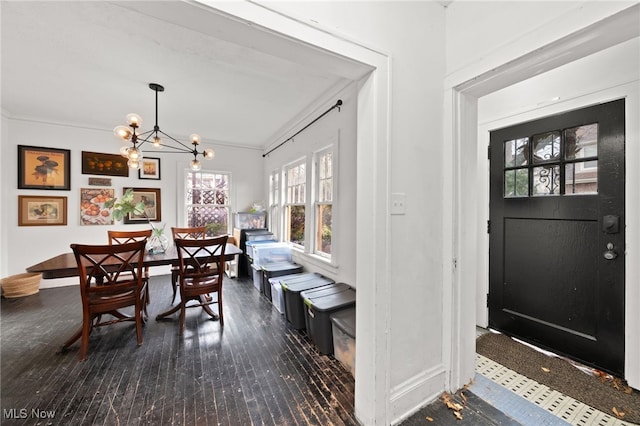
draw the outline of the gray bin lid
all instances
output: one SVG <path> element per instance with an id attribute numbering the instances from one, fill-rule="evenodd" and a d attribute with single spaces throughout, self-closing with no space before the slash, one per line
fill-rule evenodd
<path id="1" fill-rule="evenodd" d="M 312 276 L 315 274 L 313 273 L 297 273 L 293 274 L 285 275 L 269 278 L 269 281 L 272 283 L 280 282 L 288 280 L 294 280 L 298 278 L 304 278 L 307 276 Z"/>
<path id="2" fill-rule="evenodd" d="M 350 288 L 347 284 L 341 283 L 333 283 L 333 282 L 323 286 L 306 290 L 301 293 L 301 297 L 304 299 L 313 299 L 319 297 L 323 297 L 327 295 L 332 294 L 339 292 L 344 291 Z"/>
<path id="3" fill-rule="evenodd" d="M 273 239 L 267 239 L 265 240 L 256 240 L 246 241 L 245 245 L 246 244 L 248 246 L 257 246 L 265 244 L 270 244 L 277 243 L 279 242 Z"/>
<path id="4" fill-rule="evenodd" d="M 330 318 L 334 326 L 335 326 L 341 330 L 352 338 L 355 338 L 356 330 L 356 311 L 355 307 L 353 308 L 345 309 L 335 312 L 330 315 Z"/>
<path id="5" fill-rule="evenodd" d="M 356 297 L 355 290 L 348 288 L 346 290 L 320 296 L 310 298 L 304 297 L 304 304 L 319 312 L 328 312 L 351 306 L 355 305 Z"/>
<path id="6" fill-rule="evenodd" d="M 287 285 L 291 285 L 302 282 L 319 279 L 320 278 L 326 278 L 320 274 L 313 272 L 308 272 L 304 273 L 290 275 L 286 275 L 278 277 L 283 284 Z M 333 282 L 332 280 L 329 281 Z"/>
<path id="7" fill-rule="evenodd" d="M 294 263 L 288 262 L 276 262 L 274 263 L 267 263 L 262 265 L 262 270 L 268 272 L 273 272 L 290 270 L 294 271 L 299 269 L 301 272 L 302 266 Z"/>
<path id="8" fill-rule="evenodd" d="M 323 286 L 334 283 L 334 281 L 330 279 L 325 277 L 321 276 L 307 280 L 291 283 L 291 284 L 286 281 L 281 281 L 281 285 L 284 291 L 295 292 L 301 292 L 310 289 Z"/>

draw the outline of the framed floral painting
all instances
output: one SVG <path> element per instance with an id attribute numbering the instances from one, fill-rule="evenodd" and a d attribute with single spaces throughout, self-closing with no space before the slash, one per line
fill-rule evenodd
<path id="1" fill-rule="evenodd" d="M 70 150 L 22 145 L 18 145 L 18 189 L 70 190 Z"/>

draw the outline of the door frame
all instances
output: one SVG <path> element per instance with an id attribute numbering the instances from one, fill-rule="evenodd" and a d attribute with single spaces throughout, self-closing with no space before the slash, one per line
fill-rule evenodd
<path id="1" fill-rule="evenodd" d="M 445 146 L 444 161 L 451 166 L 451 179 L 444 182 L 444 211 L 443 223 L 444 235 L 452 235 L 443 245 L 443 281 L 452 285 L 444 287 L 444 303 L 451 310 L 445 310 L 444 327 L 444 357 L 449 360 L 451 374 L 448 385 L 451 391 L 460 388 L 473 377 L 475 364 L 475 337 L 476 315 L 469 314 L 487 310 L 478 307 L 475 300 L 481 300 L 485 306 L 488 287 L 488 237 L 486 233 L 486 224 L 489 217 L 489 193 L 487 149 L 489 136 L 486 128 L 480 129 L 477 122 L 478 98 L 617 44 L 640 36 L 640 5 L 637 4 L 552 42 L 541 48 L 534 48 L 524 55 L 512 60 L 488 57 L 482 64 L 450 75 L 445 81 L 445 113 L 444 140 L 452 142 Z M 640 304 L 631 302 L 640 300 L 640 288 L 632 288 L 631 283 L 640 281 L 640 267 L 628 261 L 640 255 L 637 247 L 640 243 L 640 220 L 630 212 L 640 212 L 640 197 L 632 192 L 627 184 L 625 213 L 628 219 L 626 232 L 625 285 L 626 298 L 625 323 L 629 326 L 625 343 L 625 377 L 632 387 L 640 388 L 640 334 L 631 329 L 632 324 L 640 324 Z M 626 97 L 626 156 L 628 165 L 640 161 L 639 126 L 635 119 L 640 111 L 638 93 L 639 82 L 584 96 L 580 101 L 583 105 Z M 639 181 L 640 172 L 631 167 L 626 167 L 626 182 Z M 557 104 L 548 107 L 544 115 L 569 109 L 566 104 Z M 540 117 L 541 110 L 528 113 Z M 530 37 L 538 37 L 540 33 L 530 33 Z M 479 190 L 469 192 L 470 186 Z M 536 41 L 528 40 L 535 47 Z"/>

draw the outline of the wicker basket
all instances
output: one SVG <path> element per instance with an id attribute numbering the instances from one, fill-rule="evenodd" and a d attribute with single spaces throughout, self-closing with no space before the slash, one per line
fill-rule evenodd
<path id="1" fill-rule="evenodd" d="M 1 279 L 2 295 L 6 298 L 14 298 L 32 295 L 39 292 L 39 286 L 41 279 L 41 273 L 23 273 L 7 277 Z"/>

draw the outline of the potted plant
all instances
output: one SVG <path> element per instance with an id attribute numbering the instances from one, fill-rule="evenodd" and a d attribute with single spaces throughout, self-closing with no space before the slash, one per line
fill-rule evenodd
<path id="1" fill-rule="evenodd" d="M 129 187 L 119 199 L 113 199 L 109 200 L 105 203 L 105 207 L 112 209 L 111 214 L 114 220 L 120 221 L 130 214 L 134 214 L 144 216 L 152 229 L 152 235 L 147 244 L 147 249 L 150 254 L 163 253 L 167 250 L 169 243 L 168 239 L 164 234 L 166 223 L 160 227 L 156 227 L 148 218 L 145 212 L 145 204 L 142 202 L 135 203 L 133 190 Z"/>

